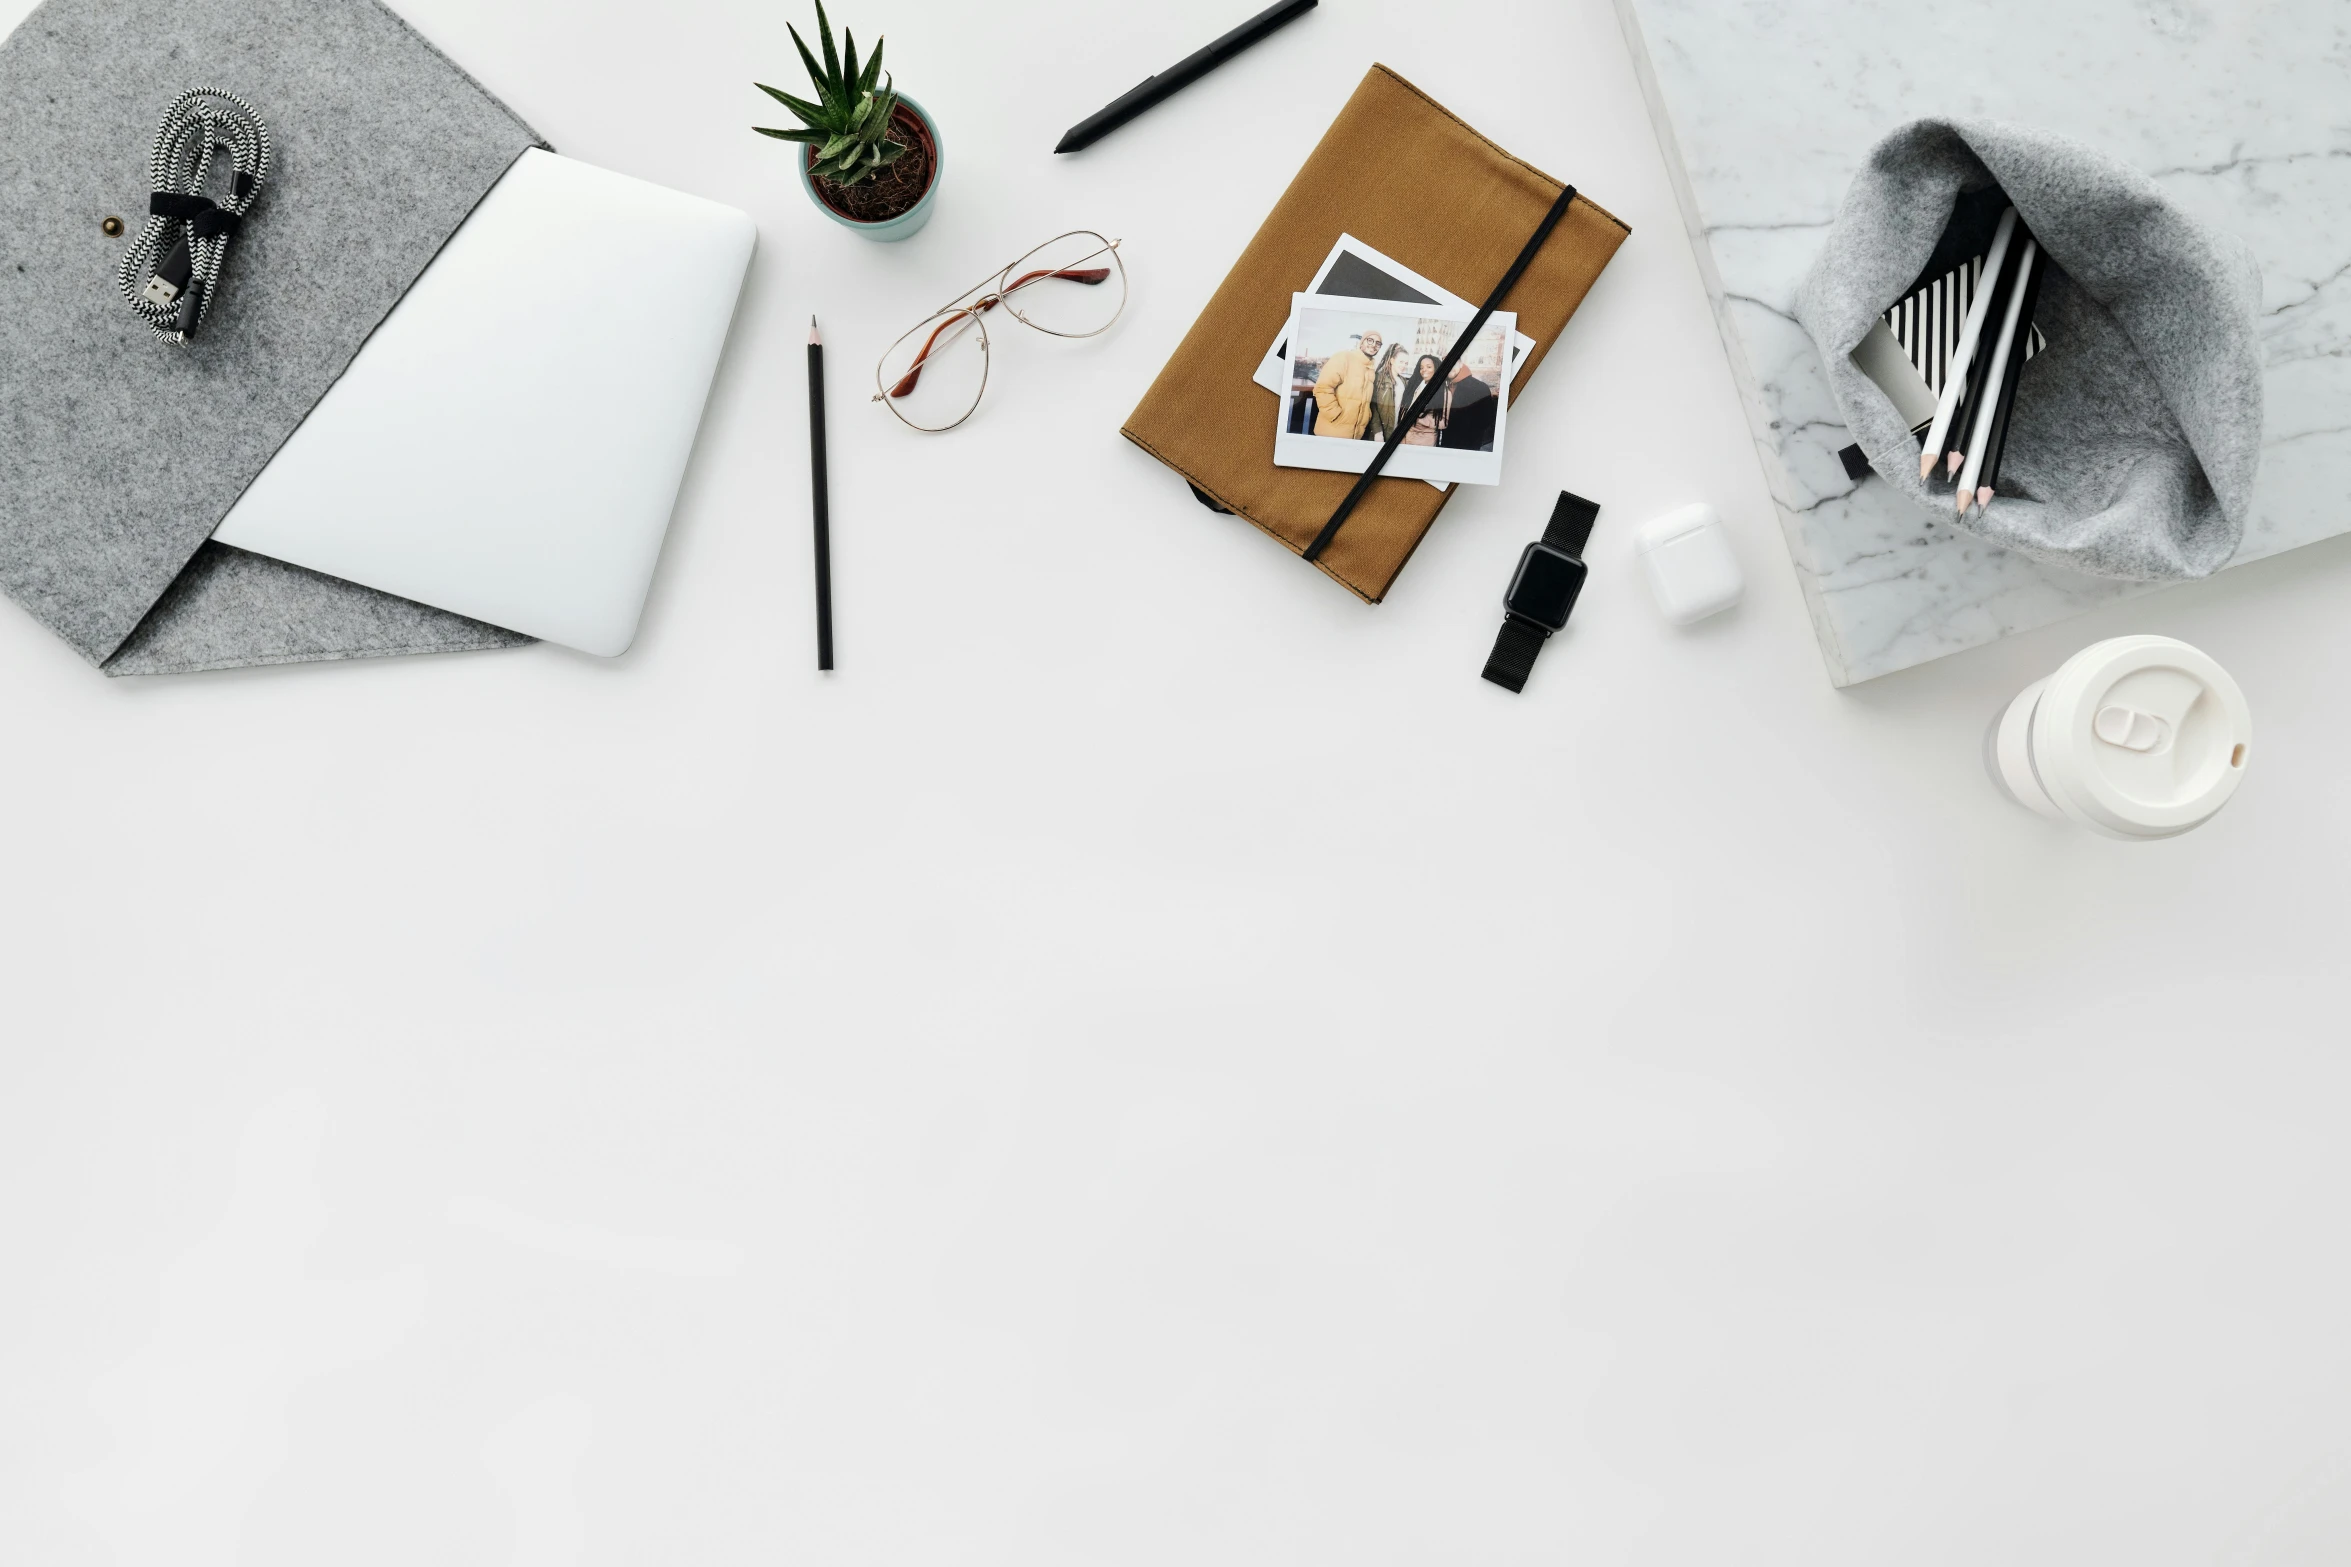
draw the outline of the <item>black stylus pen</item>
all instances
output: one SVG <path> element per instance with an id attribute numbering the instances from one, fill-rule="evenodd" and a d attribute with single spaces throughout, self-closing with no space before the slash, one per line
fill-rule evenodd
<path id="1" fill-rule="evenodd" d="M 1311 10 L 1318 0 L 1283 0 L 1167 70 L 1149 78 L 1067 132 L 1054 150 L 1057 154 L 1080 151 Z"/>
<path id="2" fill-rule="evenodd" d="M 826 440 L 823 348 L 816 321 L 813 316 L 807 351 L 808 368 L 813 530 L 815 563 L 818 665 L 820 672 L 833 670 L 831 583 L 829 541 L 829 495 Z"/>

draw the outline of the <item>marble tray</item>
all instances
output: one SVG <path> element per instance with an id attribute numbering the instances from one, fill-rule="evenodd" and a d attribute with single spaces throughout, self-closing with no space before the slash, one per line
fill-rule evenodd
<path id="1" fill-rule="evenodd" d="M 1992 116 L 2070 133 L 2148 171 L 2178 202 L 2252 243 L 2263 265 L 2267 424 L 2257 510 L 2235 561 L 2242 563 L 2351 530 L 2351 8 L 2332 0 L 1967 0 L 1935 7 L 1870 0 L 1616 0 L 1832 679 L 1846 686 L 2064 618 L 2111 599 L 2151 590 L 2043 566 L 1952 528 L 1875 481 L 1850 482 L 1835 453 L 1849 441 L 1809 340 L 1791 317 L 1795 293 L 1862 155 L 1888 129 L 1928 113 Z"/>

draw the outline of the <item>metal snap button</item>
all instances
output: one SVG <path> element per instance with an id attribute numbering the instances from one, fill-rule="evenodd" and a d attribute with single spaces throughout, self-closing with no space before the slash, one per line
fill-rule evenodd
<path id="1" fill-rule="evenodd" d="M 106 216 L 101 223 L 102 232 L 109 237 L 119 237 L 124 231 L 123 221 L 117 216 Z"/>

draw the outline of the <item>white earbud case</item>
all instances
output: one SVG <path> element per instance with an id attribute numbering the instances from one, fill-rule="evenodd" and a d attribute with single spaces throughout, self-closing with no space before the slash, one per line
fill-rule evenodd
<path id="1" fill-rule="evenodd" d="M 1740 600 L 1744 586 L 1743 572 L 1720 518 L 1713 507 L 1699 502 L 1659 516 L 1637 530 L 1634 541 L 1653 594 L 1663 615 L 1675 625 L 1686 625 L 1728 609 Z"/>

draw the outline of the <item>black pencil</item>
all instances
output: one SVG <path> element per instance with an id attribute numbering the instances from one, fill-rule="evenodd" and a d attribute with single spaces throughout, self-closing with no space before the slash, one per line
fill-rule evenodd
<path id="1" fill-rule="evenodd" d="M 807 351 L 809 395 L 810 459 L 816 591 L 818 670 L 829 671 L 834 667 L 833 654 L 829 526 L 829 501 L 825 413 L 823 345 L 813 316 Z"/>
<path id="2" fill-rule="evenodd" d="M 2028 353 L 2037 301 L 2048 266 L 2047 258 L 2042 256 L 2027 280 L 2019 315 L 2015 345 L 1993 408 L 1993 420 L 1985 461 L 1980 473 L 1975 503 L 1985 507 L 1997 492 L 2001 464 L 2015 400 Z"/>

